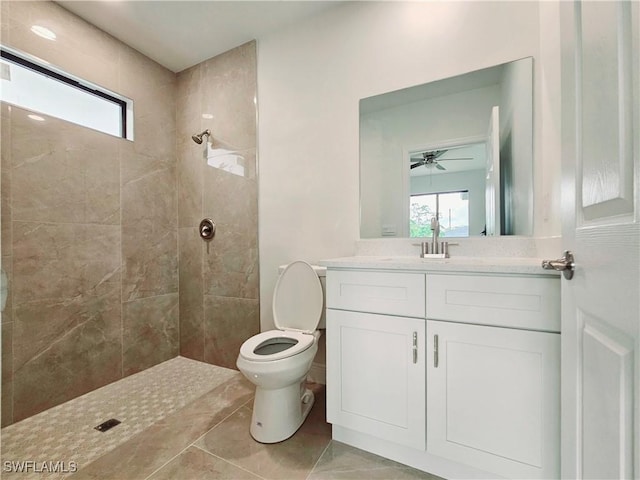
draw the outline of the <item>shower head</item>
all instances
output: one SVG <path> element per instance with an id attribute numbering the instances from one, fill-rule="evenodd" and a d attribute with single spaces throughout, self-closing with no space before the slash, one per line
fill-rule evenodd
<path id="1" fill-rule="evenodd" d="M 206 130 L 198 134 L 192 136 L 193 141 L 198 144 L 202 144 L 203 140 L 203 136 L 210 136 L 211 134 L 209 129 Z"/>

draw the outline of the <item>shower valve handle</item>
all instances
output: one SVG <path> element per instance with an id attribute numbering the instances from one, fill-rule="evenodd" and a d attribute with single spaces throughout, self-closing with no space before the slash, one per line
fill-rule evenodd
<path id="1" fill-rule="evenodd" d="M 200 222 L 199 231 L 200 236 L 205 240 L 210 240 L 214 237 L 216 227 L 214 222 L 209 218 L 205 218 Z"/>

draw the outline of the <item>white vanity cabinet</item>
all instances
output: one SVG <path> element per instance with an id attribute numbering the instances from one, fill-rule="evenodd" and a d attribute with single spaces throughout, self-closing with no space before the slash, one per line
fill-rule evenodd
<path id="1" fill-rule="evenodd" d="M 327 277 L 327 378 L 327 418 L 330 423 L 421 450 L 425 449 L 425 365 L 424 276 L 419 274 L 397 274 L 329 271 Z M 413 318 L 404 315 L 415 315 L 422 318 Z"/>
<path id="2" fill-rule="evenodd" d="M 559 398 L 560 334 L 559 277 L 530 273 L 442 272 L 333 268 L 329 265 L 327 280 L 327 419 L 332 425 L 335 439 L 445 478 L 558 478 L 560 461 Z"/>

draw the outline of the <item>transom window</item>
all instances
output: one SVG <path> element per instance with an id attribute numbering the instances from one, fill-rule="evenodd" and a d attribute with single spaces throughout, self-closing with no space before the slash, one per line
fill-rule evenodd
<path id="1" fill-rule="evenodd" d="M 2 101 L 31 111 L 48 115 L 119 137 L 133 139 L 133 131 L 131 123 L 133 102 L 129 99 L 72 76 L 39 62 L 32 57 L 2 46 L 0 59 L 1 97 Z"/>

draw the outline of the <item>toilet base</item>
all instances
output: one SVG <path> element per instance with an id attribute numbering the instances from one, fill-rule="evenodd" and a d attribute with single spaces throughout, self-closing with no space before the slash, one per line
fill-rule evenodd
<path id="1" fill-rule="evenodd" d="M 314 401 L 314 395 L 312 391 L 305 388 L 304 381 L 279 389 L 264 389 L 260 387 L 256 388 L 250 432 L 253 438 L 260 443 L 275 443 L 285 440 L 293 435 L 301 426 L 312 408 Z"/>

